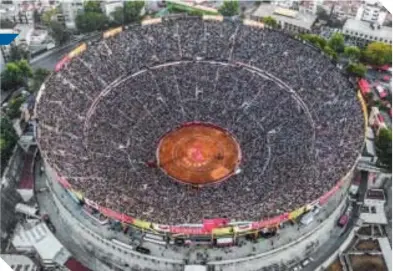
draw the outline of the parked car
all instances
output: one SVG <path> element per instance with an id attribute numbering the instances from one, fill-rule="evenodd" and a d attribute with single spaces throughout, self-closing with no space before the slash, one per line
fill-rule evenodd
<path id="1" fill-rule="evenodd" d="M 137 246 L 135 250 L 138 252 L 140 252 L 140 253 L 149 255 L 150 254 L 150 250 L 141 246 Z"/>
<path id="2" fill-rule="evenodd" d="M 343 214 L 339 219 L 337 224 L 339 227 L 343 227 L 347 224 L 349 220 L 349 216 L 347 214 Z"/>
<path id="3" fill-rule="evenodd" d="M 379 96 L 381 99 L 385 98 L 388 94 L 386 90 L 380 85 L 379 84 L 375 86 L 376 91 L 377 91 Z"/>

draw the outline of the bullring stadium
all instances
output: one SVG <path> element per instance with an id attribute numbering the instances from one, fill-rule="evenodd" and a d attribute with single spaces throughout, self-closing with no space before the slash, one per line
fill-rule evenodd
<path id="1" fill-rule="evenodd" d="M 323 206 L 336 194 L 346 192 L 364 141 L 364 121 L 361 104 L 357 98 L 355 88 L 333 63 L 329 57 L 301 41 L 252 21 L 229 19 L 217 16 L 204 16 L 203 18 L 185 17 L 152 19 L 139 25 L 121 27 L 105 32 L 102 39 L 83 43 L 59 62 L 54 73 L 44 83 L 37 98 L 36 115 L 38 122 L 38 143 L 48 174 L 83 203 L 89 209 L 103 217 L 145 231 L 168 236 L 228 236 L 251 233 L 293 221 L 316 206 Z"/>

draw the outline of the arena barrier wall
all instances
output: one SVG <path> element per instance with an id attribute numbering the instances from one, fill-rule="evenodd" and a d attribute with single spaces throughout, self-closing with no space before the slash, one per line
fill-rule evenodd
<path id="1" fill-rule="evenodd" d="M 123 27 L 116 27 L 118 28 L 114 28 L 104 32 L 103 34 L 103 38 L 106 39 L 110 37 L 112 37 L 122 32 L 123 31 Z"/>
<path id="2" fill-rule="evenodd" d="M 274 227 L 286 221 L 299 217 L 306 211 L 310 209 L 308 204 L 289 213 L 285 213 L 270 219 L 254 222 L 242 225 L 218 227 L 209 229 L 204 228 L 203 225 L 196 227 L 166 225 L 162 225 L 136 219 L 100 206 L 94 202 L 84 197 L 83 194 L 73 189 L 69 183 L 65 178 L 58 176 L 57 180 L 64 188 L 72 191 L 82 198 L 87 205 L 99 211 L 104 215 L 108 217 L 128 224 L 143 230 L 155 230 L 163 234 L 168 233 L 179 235 L 222 235 L 248 233 L 253 233 L 264 228 Z M 73 58 L 81 54 L 88 49 L 86 43 L 82 43 L 56 64 L 55 71 L 59 71 Z M 357 164 L 355 164 L 349 173 L 343 178 L 329 191 L 315 202 L 323 205 L 342 187 Z M 359 90 L 357 94 L 360 101 L 365 119 L 365 127 L 367 127 L 367 106 Z M 103 38 L 107 38 L 115 35 L 123 31 L 123 27 L 119 27 L 107 31 L 103 33 Z M 264 28 L 264 24 L 253 20 L 243 20 L 243 24 L 255 27 Z M 160 23 L 162 18 L 148 20 L 145 24 Z M 205 16 L 206 19 L 211 19 L 214 17 L 216 21 L 220 16 Z M 179 1 L 169 1 L 173 4 Z M 197 5 L 192 8 L 199 8 Z M 320 50 L 316 47 L 315 50 Z"/>

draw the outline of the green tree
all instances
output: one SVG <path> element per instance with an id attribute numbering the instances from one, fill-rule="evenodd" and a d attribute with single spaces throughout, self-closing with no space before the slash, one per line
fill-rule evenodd
<path id="1" fill-rule="evenodd" d="M 124 3 L 124 12 L 125 20 L 126 24 L 136 22 L 140 20 L 141 18 L 141 12 L 145 5 L 145 1 L 128 1 Z"/>
<path id="2" fill-rule="evenodd" d="M 1 163 L 1 172 L 3 172 L 6 167 L 8 161 L 12 154 L 12 152 L 14 147 L 17 142 L 17 135 L 13 127 L 12 122 L 7 116 L 3 115 L 0 118 L 0 141 Z"/>
<path id="3" fill-rule="evenodd" d="M 318 35 L 312 34 L 301 34 L 300 37 L 302 39 L 308 41 L 317 47 L 318 47 L 322 49 L 326 47 L 327 43 L 327 41 L 323 38 Z"/>
<path id="4" fill-rule="evenodd" d="M 9 53 L 9 57 L 8 60 L 9 62 L 13 62 L 18 61 L 22 59 L 26 59 L 28 60 L 30 56 L 29 52 L 26 47 L 21 45 L 15 46 L 17 45 L 11 45 Z"/>
<path id="5" fill-rule="evenodd" d="M 219 13 L 223 15 L 224 16 L 229 16 L 227 17 L 238 15 L 240 10 L 239 3 L 239 1 L 235 0 L 224 0 L 224 1 L 220 8 L 219 9 Z"/>
<path id="6" fill-rule="evenodd" d="M 364 77 L 366 73 L 367 69 L 366 66 L 360 63 L 350 63 L 347 68 L 347 72 L 352 75 L 359 77 Z"/>
<path id="7" fill-rule="evenodd" d="M 19 118 L 21 115 L 21 113 L 20 108 L 25 101 L 25 99 L 23 96 L 19 96 L 19 97 L 14 98 L 10 101 L 8 105 L 7 116 L 11 119 Z"/>
<path id="8" fill-rule="evenodd" d="M 325 46 L 323 50 L 326 54 L 334 59 L 337 59 L 338 56 L 336 52 L 331 48 L 327 45 L 328 46 Z"/>
<path id="9" fill-rule="evenodd" d="M 56 44 L 61 45 L 66 43 L 70 38 L 70 34 L 63 24 L 56 21 L 51 21 L 49 24 L 49 32 L 52 38 L 55 40 Z"/>
<path id="10" fill-rule="evenodd" d="M 38 69 L 34 70 L 33 75 L 31 88 L 30 88 L 32 92 L 34 92 L 38 91 L 40 87 L 50 73 L 50 71 L 46 69 L 42 68 L 36 68 Z"/>
<path id="11" fill-rule="evenodd" d="M 378 157 L 379 163 L 390 168 L 391 168 L 392 162 L 392 130 L 388 129 L 385 128 L 380 130 L 375 142 L 376 148 L 376 152 Z"/>
<path id="12" fill-rule="evenodd" d="M 356 46 L 346 46 L 344 49 L 344 55 L 350 59 L 352 61 L 356 61 L 360 58 L 361 54 L 361 53 L 360 49 Z"/>
<path id="13" fill-rule="evenodd" d="M 19 60 L 21 61 L 7 63 L 6 66 L 5 70 L 2 72 L 1 76 L 2 88 L 5 90 L 15 90 L 22 86 L 27 86 L 27 82 L 28 78 L 32 76 L 32 71 L 30 66 L 26 60 Z"/>
<path id="14" fill-rule="evenodd" d="M 263 21 L 263 23 L 267 25 L 273 27 L 271 28 L 275 28 L 279 25 L 278 24 L 275 18 L 274 18 L 270 16 L 266 16 L 268 17 L 264 17 L 262 21 Z"/>
<path id="15" fill-rule="evenodd" d="M 102 13 L 101 4 L 100 6 L 100 1 L 86 1 L 84 5 L 84 10 L 86 13 L 90 12 L 97 13 Z"/>
<path id="16" fill-rule="evenodd" d="M 52 8 L 52 9 L 46 11 L 42 14 L 41 19 L 42 23 L 46 25 L 47 26 L 49 26 L 51 22 L 55 19 L 55 17 L 58 12 L 56 8 Z"/>
<path id="17" fill-rule="evenodd" d="M 344 36 L 340 33 L 334 33 L 330 38 L 328 42 L 328 46 L 332 49 L 337 53 L 343 52 L 344 48 Z"/>
<path id="18" fill-rule="evenodd" d="M 121 25 L 125 24 L 124 17 L 124 8 L 122 7 L 117 7 L 111 14 L 112 19 L 112 23 L 116 25 Z"/>
<path id="19" fill-rule="evenodd" d="M 107 17 L 103 14 L 91 12 L 87 12 L 89 13 L 79 14 L 77 15 L 75 21 L 76 25 L 80 32 L 85 33 L 86 33 L 98 30 L 102 30 L 106 29 L 109 23 L 109 21 Z"/>
<path id="20" fill-rule="evenodd" d="M 368 45 L 367 48 L 363 51 L 363 55 L 366 62 L 370 64 L 377 65 L 381 65 L 388 64 L 392 62 L 392 49 L 391 45 L 380 42 L 373 42 Z"/>

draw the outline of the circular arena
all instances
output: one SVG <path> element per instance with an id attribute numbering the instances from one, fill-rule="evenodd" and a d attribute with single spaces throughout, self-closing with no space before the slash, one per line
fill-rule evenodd
<path id="1" fill-rule="evenodd" d="M 283 33 L 264 28 L 263 25 L 219 18 L 186 18 L 153 20 L 149 23 L 104 33 L 104 39 L 88 44 L 83 44 L 64 58 L 44 85 L 37 100 L 38 141 L 42 155 L 68 188 L 81 192 L 87 202 L 118 214 L 125 221 L 141 220 L 169 225 L 198 223 L 207 218 L 227 218 L 233 221 L 258 221 L 288 213 L 318 200 L 334 188 L 352 168 L 358 157 L 363 143 L 364 127 L 361 108 L 354 88 L 329 59 L 317 50 Z"/>

